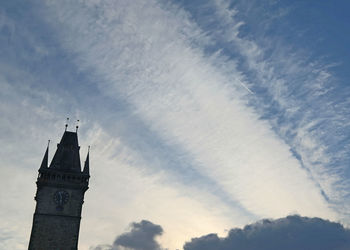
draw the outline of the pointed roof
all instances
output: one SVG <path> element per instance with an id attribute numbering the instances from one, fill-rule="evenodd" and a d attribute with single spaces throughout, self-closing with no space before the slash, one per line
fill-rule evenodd
<path id="1" fill-rule="evenodd" d="M 51 169 L 69 172 L 81 172 L 80 157 L 79 152 L 78 137 L 76 132 L 65 131 L 60 142 L 57 146 L 58 146 L 49 168 Z"/>
<path id="2" fill-rule="evenodd" d="M 83 172 L 83 174 L 90 176 L 89 173 L 89 149 L 87 155 L 85 162 Z"/>
<path id="3" fill-rule="evenodd" d="M 48 145 L 42 161 L 41 165 L 39 169 L 39 171 L 45 169 L 49 168 L 48 167 L 48 153 L 49 145 Z"/>

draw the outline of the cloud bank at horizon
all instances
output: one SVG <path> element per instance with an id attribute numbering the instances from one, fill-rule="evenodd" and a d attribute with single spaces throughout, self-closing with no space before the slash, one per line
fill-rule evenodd
<path id="1" fill-rule="evenodd" d="M 186 250 L 232 250 L 232 249 L 243 250 L 249 249 L 254 250 L 281 250 L 279 249 L 293 250 L 297 249 L 304 250 L 345 250 L 350 248 L 350 229 L 344 228 L 342 224 L 317 218 L 302 217 L 298 215 L 292 215 L 274 220 L 264 219 L 255 223 L 244 226 L 244 228 L 234 228 L 230 229 L 226 237 L 218 237 L 218 235 L 213 233 L 192 239 L 184 244 L 183 249 Z M 160 225 L 156 225 L 149 221 L 143 220 L 138 223 L 135 222 L 131 224 L 131 231 L 118 236 L 112 245 L 101 245 L 89 248 L 92 250 L 120 250 L 124 249 L 137 250 L 157 250 L 168 249 L 157 243 L 155 236 L 162 236 L 163 230 Z"/>
<path id="2" fill-rule="evenodd" d="M 302 217 L 294 215 L 276 220 L 270 220 L 266 219 L 254 224 L 247 225 L 242 229 L 235 228 L 230 230 L 227 237 L 221 238 L 215 234 L 211 234 L 193 239 L 184 245 L 184 250 L 207 250 L 205 249 L 227 250 L 231 249 L 244 250 L 248 249 L 255 250 L 281 250 L 279 249 L 292 250 L 296 249 L 305 250 L 344 250 L 350 248 L 350 230 L 345 228 L 339 223 L 332 222 L 318 218 L 314 218 Z"/>

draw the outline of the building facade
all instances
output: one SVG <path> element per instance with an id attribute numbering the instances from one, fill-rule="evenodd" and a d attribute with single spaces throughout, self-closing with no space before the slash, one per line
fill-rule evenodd
<path id="1" fill-rule="evenodd" d="M 89 151 L 84 165 L 83 171 L 81 171 L 81 167 L 78 141 L 78 137 L 76 132 L 65 131 L 49 166 L 48 165 L 48 147 L 45 153 L 44 157 L 38 172 L 37 185 L 37 190 L 35 198 L 36 205 L 28 250 L 77 250 L 82 208 L 84 201 L 84 194 L 88 188 L 90 175 L 89 170 Z"/>

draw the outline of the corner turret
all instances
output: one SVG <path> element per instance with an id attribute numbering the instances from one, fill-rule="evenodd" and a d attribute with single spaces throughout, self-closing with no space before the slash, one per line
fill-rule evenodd
<path id="1" fill-rule="evenodd" d="M 84 166 L 83 173 L 84 175 L 89 177 L 90 176 L 89 163 L 89 157 L 90 145 L 88 151 Z"/>
<path id="2" fill-rule="evenodd" d="M 40 167 L 38 171 L 40 172 L 40 170 L 44 170 L 48 168 L 48 156 L 49 144 L 48 142 L 47 148 L 45 153 Z"/>

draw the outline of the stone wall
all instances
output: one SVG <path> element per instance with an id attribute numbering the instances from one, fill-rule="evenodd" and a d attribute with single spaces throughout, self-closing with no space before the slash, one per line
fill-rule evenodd
<path id="1" fill-rule="evenodd" d="M 29 246 L 29 250 L 77 250 L 78 237 L 79 235 L 80 218 L 76 217 L 60 216 L 44 215 L 38 214 L 34 214 L 33 225 L 31 240 Z"/>

